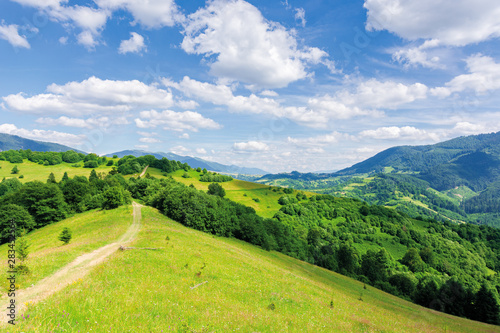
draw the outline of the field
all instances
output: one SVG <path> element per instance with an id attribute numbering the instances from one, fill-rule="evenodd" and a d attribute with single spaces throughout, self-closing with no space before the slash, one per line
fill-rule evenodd
<path id="1" fill-rule="evenodd" d="M 17 177 L 22 182 L 24 182 L 36 180 L 45 182 L 51 172 L 55 174 L 56 181 L 60 181 L 64 175 L 64 171 L 68 173 L 69 177 L 80 176 L 84 176 L 88 177 L 92 169 L 87 168 L 83 168 L 83 162 L 75 163 L 81 166 L 79 167 L 73 167 L 72 164 L 64 162 L 58 165 L 46 166 L 31 162 L 25 159 L 23 163 L 13 164 L 7 161 L 0 161 L 0 179 Z M 113 168 L 110 166 L 102 165 L 95 169 L 97 173 L 107 173 Z M 20 173 L 16 175 L 11 174 L 11 170 L 17 164 Z M 23 178 L 19 178 L 22 174 Z M 114 159 L 116 162 L 118 159 Z"/>
<path id="2" fill-rule="evenodd" d="M 450 316 L 423 308 L 379 291 L 351 279 L 274 252 L 267 252 L 243 242 L 232 239 L 219 238 L 190 229 L 170 220 L 151 208 L 142 207 L 142 228 L 136 240 L 129 246 L 158 248 L 158 250 L 131 250 L 115 252 L 106 262 L 95 268 L 83 279 L 39 303 L 29 306 L 16 326 L 2 329 L 8 332 L 210 332 L 232 331 L 253 332 L 467 332 L 499 332 L 496 327 Z M 67 220 L 39 230 L 48 238 L 54 238 Z M 130 222 L 130 207 L 111 212 L 115 218 Z M 48 247 L 33 252 L 34 258 L 41 251 L 45 251 L 44 257 L 52 257 Z M 28 237 L 35 244 L 39 236 L 35 232 Z M 47 273 L 47 262 L 35 268 Z M 90 212 L 88 217 L 93 216 L 99 221 L 101 212 Z M 104 233 L 105 222 L 95 231 Z"/>

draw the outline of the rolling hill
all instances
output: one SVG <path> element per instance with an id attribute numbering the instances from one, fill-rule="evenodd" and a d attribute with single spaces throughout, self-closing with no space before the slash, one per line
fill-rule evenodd
<path id="1" fill-rule="evenodd" d="M 51 143 L 47 142 L 37 141 L 20 137 L 19 136 L 2 133 L 0 133 L 0 151 L 15 150 L 23 149 L 25 150 L 40 151 L 63 152 L 70 150 L 80 153 L 84 153 L 84 152 L 73 148 L 55 143 Z"/>
<path id="2" fill-rule="evenodd" d="M 184 332 L 241 331 L 264 332 L 298 331 L 317 332 L 359 332 L 364 331 L 404 332 L 499 332 L 498 327 L 448 315 L 424 308 L 388 294 L 341 275 L 274 252 L 269 252 L 239 240 L 217 237 L 185 227 L 167 218 L 153 208 L 142 207 L 141 229 L 135 240 L 125 246 L 137 248 L 121 252 L 115 245 L 115 251 L 106 262 L 88 270 L 85 274 L 58 292 L 27 304 L 27 308 L 18 314 L 18 324 L 14 327 L 1 327 L 10 332 L 80 331 L 113 332 Z M 31 284 L 37 285 L 44 278 L 51 278 L 58 269 L 63 269 L 80 255 L 86 255 L 98 247 L 114 242 L 131 222 L 131 206 L 126 206 L 109 212 L 91 211 L 32 232 L 27 238 L 34 245 L 28 264 L 36 275 L 19 280 L 21 289 Z M 77 231 L 68 246 L 56 241 L 61 228 L 68 226 Z M 3 245 L 0 250 L 4 252 L 8 249 Z"/>
<path id="3" fill-rule="evenodd" d="M 105 155 L 105 156 L 110 157 L 116 155 L 121 158 L 128 155 L 132 155 L 136 157 L 148 155 L 152 155 L 159 159 L 165 157 L 171 160 L 179 161 L 183 163 L 188 163 L 191 167 L 195 168 L 199 167 L 211 171 L 235 175 L 241 174 L 250 175 L 262 175 L 268 173 L 262 169 L 254 168 L 242 167 L 234 165 L 226 165 L 215 162 L 205 160 L 200 158 L 188 156 L 183 156 L 172 153 L 155 152 L 151 152 L 140 150 L 125 150 L 123 151 L 117 152 Z"/>

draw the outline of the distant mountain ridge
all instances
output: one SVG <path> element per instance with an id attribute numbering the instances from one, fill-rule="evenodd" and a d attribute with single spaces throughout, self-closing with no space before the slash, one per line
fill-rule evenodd
<path id="1" fill-rule="evenodd" d="M 156 152 L 151 152 L 140 150 L 123 150 L 123 151 L 112 153 L 104 156 L 111 157 L 116 154 L 120 158 L 124 156 L 131 155 L 137 157 L 147 155 L 152 155 L 159 159 L 164 157 L 170 160 L 176 160 L 189 165 L 194 168 L 205 168 L 210 171 L 225 173 L 235 174 L 258 175 L 262 175 L 268 173 L 268 172 L 258 168 L 254 168 L 242 167 L 234 165 L 226 165 L 219 163 L 205 160 L 200 158 L 188 156 L 183 156 L 172 153 Z"/>
<path id="2" fill-rule="evenodd" d="M 63 145 L 55 143 L 46 142 L 33 140 L 14 135 L 4 133 L 0 133 L 0 151 L 15 150 L 21 149 L 25 150 L 29 149 L 33 151 L 41 151 L 64 152 L 70 150 L 80 153 L 85 153 L 83 151 Z"/>

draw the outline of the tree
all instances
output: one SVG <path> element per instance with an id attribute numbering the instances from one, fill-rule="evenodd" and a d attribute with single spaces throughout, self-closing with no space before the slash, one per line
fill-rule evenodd
<path id="1" fill-rule="evenodd" d="M 389 261 L 389 257 L 387 251 L 383 248 L 376 252 L 372 250 L 368 250 L 367 253 L 362 256 L 361 270 L 363 275 L 365 275 L 373 284 L 377 281 L 386 281 L 388 276 Z"/>
<path id="2" fill-rule="evenodd" d="M 47 180 L 47 183 L 57 184 L 57 183 L 54 173 L 51 172 Z"/>
<path id="3" fill-rule="evenodd" d="M 68 227 L 64 227 L 62 231 L 58 237 L 59 240 L 63 242 L 64 242 L 65 245 L 69 243 L 72 237 L 72 233 L 70 229 Z"/>
<path id="4" fill-rule="evenodd" d="M 124 198 L 123 193 L 121 188 L 116 186 L 112 186 L 107 189 L 106 190 L 103 195 L 104 195 L 103 209 L 112 209 L 116 208 L 120 206 L 124 203 Z"/>
<path id="5" fill-rule="evenodd" d="M 498 298 L 498 294 L 495 289 L 490 286 L 486 283 L 483 283 L 480 290 L 476 294 L 474 305 L 475 309 L 473 319 L 496 325 L 500 324 L 500 307 Z"/>
<path id="6" fill-rule="evenodd" d="M 20 237 L 16 240 L 16 252 L 17 258 L 20 262 L 18 266 L 17 264 L 16 270 L 18 273 L 25 274 L 29 273 L 29 269 L 25 263 L 25 262 L 28 258 L 29 254 L 29 249 L 30 245 L 27 240 L 25 236 L 26 232 L 27 231 L 23 230 Z"/>
<path id="7" fill-rule="evenodd" d="M 16 164 L 12 170 L 11 169 L 11 174 L 18 174 L 19 172 L 18 166 Z"/>
<path id="8" fill-rule="evenodd" d="M 221 198 L 225 196 L 225 194 L 226 194 L 224 189 L 220 184 L 216 183 L 211 183 L 208 187 L 208 194 L 217 196 L 221 197 Z"/>
<path id="9" fill-rule="evenodd" d="M 90 174 L 89 178 L 89 182 L 91 183 L 99 179 L 99 178 L 95 170 L 96 169 L 93 169 Z"/>
<path id="10" fill-rule="evenodd" d="M 5 204 L 0 207 L 0 242 L 3 243 L 7 242 L 9 240 L 11 233 L 11 221 L 14 220 L 16 225 L 16 236 L 19 237 L 23 229 L 31 230 L 35 227 L 35 223 L 32 217 L 25 208 L 15 204 Z"/>
<path id="11" fill-rule="evenodd" d="M 33 181 L 25 184 L 19 191 L 17 195 L 17 201 L 28 210 L 28 211 L 34 218 L 37 224 L 37 228 L 66 218 L 66 213 L 67 205 L 64 200 L 64 197 L 61 188 L 55 184 L 49 184 L 38 181 Z"/>
<path id="12" fill-rule="evenodd" d="M 65 181 L 69 180 L 69 177 L 67 172 L 65 172 L 62 178 L 61 182 L 65 182 Z"/>
<path id="13" fill-rule="evenodd" d="M 414 248 L 410 248 L 401 260 L 401 264 L 402 263 L 410 268 L 409 269 L 413 272 L 419 272 L 423 271 L 425 266 L 423 261 L 420 256 L 418 250 Z"/>

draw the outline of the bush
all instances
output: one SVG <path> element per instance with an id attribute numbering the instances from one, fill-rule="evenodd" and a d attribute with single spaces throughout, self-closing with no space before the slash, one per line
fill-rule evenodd
<path id="1" fill-rule="evenodd" d="M 97 168 L 98 166 L 98 162 L 94 160 L 89 160 L 84 163 L 84 168 Z"/>

